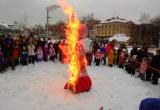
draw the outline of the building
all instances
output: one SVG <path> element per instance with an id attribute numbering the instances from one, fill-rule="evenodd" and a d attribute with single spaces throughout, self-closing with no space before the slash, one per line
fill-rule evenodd
<path id="1" fill-rule="evenodd" d="M 96 35 L 96 39 L 102 40 L 103 39 L 108 39 L 116 34 L 124 34 L 128 37 L 134 37 L 138 36 L 139 32 L 138 31 L 138 26 L 134 23 L 131 21 L 126 20 L 122 18 L 116 17 L 117 18 L 113 17 L 109 19 L 108 19 L 103 22 L 102 22 L 95 26 Z"/>
<path id="2" fill-rule="evenodd" d="M 152 24 L 140 24 L 139 27 L 139 31 L 140 29 L 139 34 L 139 43 L 144 44 L 148 46 L 154 45 L 152 46 L 158 46 L 160 37 L 160 27 Z"/>

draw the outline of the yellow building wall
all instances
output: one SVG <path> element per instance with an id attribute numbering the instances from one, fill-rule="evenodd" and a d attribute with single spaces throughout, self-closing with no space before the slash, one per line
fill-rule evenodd
<path id="1" fill-rule="evenodd" d="M 110 37 L 115 35 L 116 34 L 125 34 L 130 37 L 131 35 L 131 31 L 132 25 L 128 23 L 118 22 L 110 22 L 112 23 L 107 23 L 101 24 L 101 25 L 96 27 L 96 33 L 97 37 Z"/>

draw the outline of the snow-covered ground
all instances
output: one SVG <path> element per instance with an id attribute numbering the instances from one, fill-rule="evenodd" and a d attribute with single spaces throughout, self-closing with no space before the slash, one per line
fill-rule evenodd
<path id="1" fill-rule="evenodd" d="M 98 110 L 100 106 L 104 106 L 104 110 L 110 110 L 108 109 L 117 110 L 138 110 L 139 104 L 142 99 L 150 97 L 160 97 L 160 85 L 155 86 L 148 82 L 143 82 L 137 78 L 129 76 L 125 71 L 120 69 L 116 67 L 111 68 L 107 66 L 100 66 L 98 67 L 94 66 L 88 67 L 88 72 L 91 78 L 92 78 L 93 86 L 90 92 L 83 93 L 79 94 L 74 94 L 70 91 L 62 89 L 68 79 L 67 69 L 67 65 L 63 65 L 58 62 L 54 63 L 50 62 L 46 63 L 42 62 L 43 63 L 36 64 L 35 66 L 31 65 L 23 67 L 21 66 L 17 67 L 15 71 L 9 71 L 3 74 L 0 74 L 0 110 Z"/>

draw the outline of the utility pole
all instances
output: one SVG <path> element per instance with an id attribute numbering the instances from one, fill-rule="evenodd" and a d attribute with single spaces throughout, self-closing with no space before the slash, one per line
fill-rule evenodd
<path id="1" fill-rule="evenodd" d="M 24 14 L 24 20 L 25 28 L 27 28 L 27 20 L 26 11 Z"/>
<path id="2" fill-rule="evenodd" d="M 50 19 L 49 14 L 49 10 L 47 10 L 47 19 L 46 30 L 47 38 L 49 35 L 49 17 Z"/>
<path id="3" fill-rule="evenodd" d="M 160 31 L 159 33 L 159 49 L 160 47 Z"/>
<path id="4" fill-rule="evenodd" d="M 141 36 L 141 30 L 142 26 L 141 28 L 142 24 L 140 24 L 139 34 L 138 41 L 139 45 L 140 44 Z"/>
<path id="5" fill-rule="evenodd" d="M 61 7 L 57 5 L 52 5 L 48 7 L 46 7 L 47 13 L 47 18 L 46 31 L 47 39 L 49 36 L 49 19 L 52 17 L 49 17 L 49 11 L 53 11 Z"/>

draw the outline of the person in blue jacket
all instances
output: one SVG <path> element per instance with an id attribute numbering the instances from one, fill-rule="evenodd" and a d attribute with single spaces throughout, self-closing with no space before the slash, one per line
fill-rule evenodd
<path id="1" fill-rule="evenodd" d="M 27 65 L 28 63 L 28 53 L 26 48 L 25 45 L 22 49 L 20 58 L 22 66 L 23 65 Z"/>
<path id="2" fill-rule="evenodd" d="M 4 72 L 5 71 L 4 62 L 4 58 L 3 53 L 1 49 L 1 46 L 0 49 L 0 73 Z"/>

